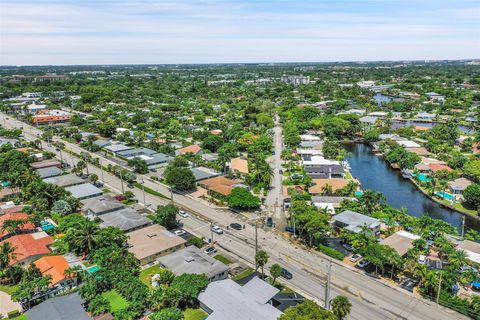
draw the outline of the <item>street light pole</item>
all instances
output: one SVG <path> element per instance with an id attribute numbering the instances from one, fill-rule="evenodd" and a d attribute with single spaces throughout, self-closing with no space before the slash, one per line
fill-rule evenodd
<path id="1" fill-rule="evenodd" d="M 437 295 L 436 302 L 438 305 L 439 301 L 441 289 L 441 286 L 443 271 L 440 272 L 440 277 L 439 282 Z"/>
<path id="2" fill-rule="evenodd" d="M 120 171 L 120 176 L 121 184 L 122 194 L 126 193 L 124 191 L 123 178 L 122 174 L 122 170 L 120 168 L 119 173 Z"/>
<path id="3" fill-rule="evenodd" d="M 105 183 L 104 178 L 104 174 L 102 162 L 101 158 L 99 158 L 101 173 L 102 184 L 104 185 Z"/>
<path id="4" fill-rule="evenodd" d="M 210 225 L 211 239 L 211 243 L 213 246 L 213 222 L 211 222 Z"/>
<path id="5" fill-rule="evenodd" d="M 329 261 L 327 275 L 327 277 L 325 289 L 325 309 L 328 310 L 330 309 L 330 292 L 331 274 L 331 265 L 332 263 L 330 259 Z"/>
<path id="6" fill-rule="evenodd" d="M 174 205 L 173 192 L 173 187 L 175 186 L 170 186 L 169 189 L 171 198 L 171 202 L 173 206 Z"/>
<path id="7" fill-rule="evenodd" d="M 146 209 L 147 203 L 146 205 L 145 190 L 144 183 L 145 183 L 144 179 L 141 179 L 140 182 L 142 184 L 143 200 L 143 204 Z"/>

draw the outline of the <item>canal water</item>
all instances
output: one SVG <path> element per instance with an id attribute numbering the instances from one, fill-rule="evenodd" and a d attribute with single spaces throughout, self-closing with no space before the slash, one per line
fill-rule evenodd
<path id="1" fill-rule="evenodd" d="M 363 189 L 371 189 L 383 193 L 388 203 L 396 208 L 406 207 L 408 215 L 417 216 L 421 216 L 426 213 L 433 218 L 441 219 L 457 227 L 461 226 L 463 215 L 457 212 L 444 207 L 433 201 L 427 197 L 421 192 L 409 181 L 402 178 L 400 171 L 391 169 L 387 163 L 380 157 L 374 155 L 371 151 L 371 147 L 361 144 L 348 143 L 344 146 L 350 154 L 347 158 L 350 165 L 352 175 L 359 180 Z M 465 230 L 471 229 L 480 230 L 480 221 L 466 215 L 465 220 Z"/>

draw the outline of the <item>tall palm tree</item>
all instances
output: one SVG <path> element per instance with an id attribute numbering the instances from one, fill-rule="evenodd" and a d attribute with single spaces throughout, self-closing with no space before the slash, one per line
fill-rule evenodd
<path id="1" fill-rule="evenodd" d="M 456 267 L 455 269 L 465 264 L 466 264 L 468 255 L 465 250 L 455 250 L 448 255 L 448 259 L 449 263 Z"/>
<path id="2" fill-rule="evenodd" d="M 17 256 L 15 252 L 16 249 L 17 248 L 10 243 L 11 242 L 5 241 L 0 245 L 0 270 L 4 270 L 5 269 L 9 266 L 11 261 L 16 259 Z"/>
<path id="3" fill-rule="evenodd" d="M 348 315 L 350 314 L 351 307 L 352 305 L 348 298 L 340 295 L 335 297 L 332 301 L 332 310 L 333 314 L 337 317 L 338 320 L 342 320 L 343 319 Z"/>
<path id="4" fill-rule="evenodd" d="M 71 235 L 73 239 L 73 242 L 78 252 L 81 253 L 88 254 L 92 252 L 96 243 L 96 235 L 98 234 L 99 228 L 96 222 L 85 219 L 78 223 L 75 229 L 71 229 Z"/>
<path id="5" fill-rule="evenodd" d="M 331 185 L 329 184 L 324 185 L 321 189 L 323 191 L 321 192 L 325 195 L 330 196 L 333 194 L 333 189 Z"/>

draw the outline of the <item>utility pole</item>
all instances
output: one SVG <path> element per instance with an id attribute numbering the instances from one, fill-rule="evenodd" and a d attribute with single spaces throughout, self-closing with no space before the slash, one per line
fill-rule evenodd
<path id="1" fill-rule="evenodd" d="M 211 222 L 210 225 L 211 239 L 211 245 L 213 245 L 213 222 Z"/>
<path id="2" fill-rule="evenodd" d="M 173 186 L 170 186 L 169 189 L 171 197 L 171 201 L 172 205 L 174 205 L 173 192 Z"/>
<path id="3" fill-rule="evenodd" d="M 462 238 L 464 237 L 465 227 L 465 215 L 463 215 L 462 225 L 461 234 Z"/>
<path id="4" fill-rule="evenodd" d="M 440 276 L 438 289 L 436 302 L 438 305 L 440 296 L 441 289 L 441 285 L 442 279 L 443 271 L 444 270 L 440 271 Z"/>
<path id="5" fill-rule="evenodd" d="M 121 184 L 122 194 L 124 194 L 124 189 L 123 180 L 122 173 L 122 169 L 120 169 L 119 172 L 120 172 L 120 176 Z"/>
<path id="6" fill-rule="evenodd" d="M 292 214 L 293 226 L 293 230 L 294 238 L 296 237 L 296 233 L 295 222 L 295 218 L 293 212 Z"/>
<path id="7" fill-rule="evenodd" d="M 327 275 L 326 283 L 325 288 L 325 309 L 328 310 L 330 309 L 330 292 L 331 274 L 331 260 L 329 260 Z"/>
<path id="8" fill-rule="evenodd" d="M 145 183 L 144 179 L 141 179 L 140 182 L 142 184 L 143 200 L 143 204 L 146 209 L 147 203 L 146 205 L 145 190 L 144 183 Z"/>
<path id="9" fill-rule="evenodd" d="M 100 158 L 99 157 L 100 162 L 99 160 L 100 165 L 101 173 L 102 184 L 105 184 L 104 175 L 103 167 L 102 163 L 102 159 Z"/>
<path id="10" fill-rule="evenodd" d="M 255 219 L 255 256 L 257 255 L 258 249 L 258 240 L 257 219 Z"/>

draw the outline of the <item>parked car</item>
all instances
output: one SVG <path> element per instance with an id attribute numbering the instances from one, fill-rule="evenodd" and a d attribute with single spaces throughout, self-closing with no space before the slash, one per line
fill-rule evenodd
<path id="1" fill-rule="evenodd" d="M 423 264 L 427 263 L 426 262 L 426 256 L 424 255 L 419 255 L 418 262 L 418 263 Z"/>
<path id="2" fill-rule="evenodd" d="M 459 268 L 459 272 L 462 273 L 469 271 L 478 272 L 478 269 L 474 267 L 468 265 L 464 265 Z"/>
<path id="3" fill-rule="evenodd" d="M 181 209 L 178 213 L 178 215 L 184 218 L 187 218 L 189 216 L 187 212 L 182 210 Z"/>
<path id="4" fill-rule="evenodd" d="M 290 226 L 286 226 L 288 227 L 285 227 L 285 231 L 290 233 L 294 233 L 294 228 Z"/>
<path id="5" fill-rule="evenodd" d="M 362 256 L 358 254 L 355 254 L 350 257 L 350 261 L 356 263 L 354 262 L 358 262 L 362 257 Z"/>
<path id="6" fill-rule="evenodd" d="M 230 226 L 230 228 L 237 230 L 241 230 L 242 228 L 241 224 L 237 223 L 231 223 Z"/>
<path id="7" fill-rule="evenodd" d="M 371 263 L 364 259 L 360 261 L 357 265 L 357 267 L 362 268 L 364 268 L 370 265 Z"/>
<path id="8" fill-rule="evenodd" d="M 212 226 L 211 230 L 215 233 L 218 234 L 223 234 L 223 229 L 218 226 L 214 226 L 216 225 Z"/>
<path id="9" fill-rule="evenodd" d="M 350 245 L 346 243 L 343 243 L 342 246 L 343 248 L 349 251 L 354 251 L 354 248 Z"/>
<path id="10" fill-rule="evenodd" d="M 281 168 L 279 171 L 279 174 L 283 174 L 283 170 Z"/>
<path id="11" fill-rule="evenodd" d="M 174 234 L 178 236 L 181 236 L 186 234 L 187 233 L 183 230 L 182 229 L 174 231 Z"/>
<path id="12" fill-rule="evenodd" d="M 268 227 L 272 227 L 273 225 L 273 218 L 271 217 L 267 217 L 266 222 L 266 226 Z"/>
<path id="13" fill-rule="evenodd" d="M 292 272 L 291 274 L 288 270 L 287 270 L 284 268 L 283 267 L 281 273 L 281 277 L 282 277 L 289 280 L 293 278 Z"/>
<path id="14" fill-rule="evenodd" d="M 204 252 L 205 253 L 209 255 L 216 253 L 218 251 L 213 247 L 209 247 L 205 249 Z"/>

